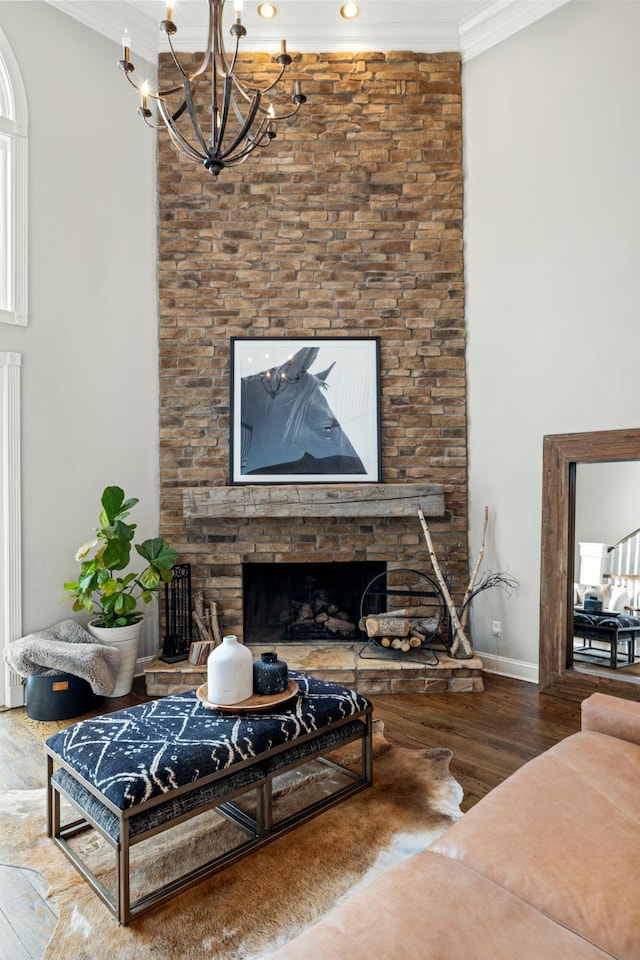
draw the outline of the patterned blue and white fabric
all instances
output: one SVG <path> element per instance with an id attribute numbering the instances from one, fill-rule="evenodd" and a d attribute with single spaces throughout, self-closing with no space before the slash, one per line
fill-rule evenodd
<path id="1" fill-rule="evenodd" d="M 299 694 L 274 712 L 237 715 L 206 709 L 193 692 L 171 696 L 106 715 L 82 721 L 55 734 L 47 740 L 47 747 L 120 809 L 126 809 L 244 761 L 336 722 L 356 715 L 371 705 L 365 697 L 345 687 L 291 672 L 290 676 L 300 687 Z"/>
<path id="2" fill-rule="evenodd" d="M 622 631 L 626 629 L 634 629 L 640 627 L 640 618 L 622 614 L 592 613 L 587 613 L 581 610 L 574 610 L 574 623 L 577 627 L 594 628 L 604 628 L 611 631 Z"/>

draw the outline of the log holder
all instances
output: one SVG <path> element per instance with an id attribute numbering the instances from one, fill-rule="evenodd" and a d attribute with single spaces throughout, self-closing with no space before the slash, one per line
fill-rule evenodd
<path id="1" fill-rule="evenodd" d="M 421 646 L 405 650 L 383 646 L 381 637 L 370 637 L 359 652 L 360 659 L 399 660 L 436 666 L 440 662 L 437 651 L 433 647 L 434 641 L 442 645 L 444 651 L 448 650 L 447 644 L 442 638 L 449 635 L 448 617 L 445 600 L 439 587 L 433 580 L 421 572 L 407 568 L 396 568 L 375 576 L 366 587 L 362 595 L 360 605 L 360 627 L 366 632 L 364 621 L 368 617 L 405 608 L 407 604 L 411 607 L 428 607 L 428 615 L 418 619 L 430 619 L 432 623 Z M 411 585 L 396 584 L 397 575 L 405 575 L 408 582 L 411 578 Z M 388 581 L 393 575 L 394 585 L 390 586 Z"/>

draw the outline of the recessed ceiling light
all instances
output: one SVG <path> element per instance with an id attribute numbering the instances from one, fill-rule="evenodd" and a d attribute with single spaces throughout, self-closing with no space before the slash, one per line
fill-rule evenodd
<path id="1" fill-rule="evenodd" d="M 340 9 L 340 15 L 345 19 L 349 20 L 354 19 L 359 15 L 360 9 L 357 3 L 350 2 L 342 5 Z"/>
<path id="2" fill-rule="evenodd" d="M 263 2 L 258 4 L 257 8 L 257 12 L 259 16 L 265 19 L 270 19 L 274 18 L 277 14 L 277 8 L 274 3 L 267 2 Z"/>

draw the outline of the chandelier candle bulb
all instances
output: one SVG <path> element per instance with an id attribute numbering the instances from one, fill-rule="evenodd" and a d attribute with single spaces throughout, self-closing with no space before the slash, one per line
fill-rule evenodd
<path id="1" fill-rule="evenodd" d="M 281 54 L 286 54 L 287 52 L 286 40 L 282 38 L 281 43 Z"/>
<path id="2" fill-rule="evenodd" d="M 130 55 L 131 38 L 128 29 L 125 29 L 123 33 L 122 39 L 123 53 L 123 60 L 128 63 Z"/>

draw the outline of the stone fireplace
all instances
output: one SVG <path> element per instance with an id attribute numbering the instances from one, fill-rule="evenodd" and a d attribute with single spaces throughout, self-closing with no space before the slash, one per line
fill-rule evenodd
<path id="1" fill-rule="evenodd" d="M 302 80 L 309 107 L 256 159 L 213 179 L 179 157 L 165 138 L 160 138 L 158 159 L 160 365 L 160 447 L 161 531 L 191 566 L 193 588 L 219 604 L 223 631 L 244 636 L 243 583 L 248 567 L 255 564 L 381 563 L 388 568 L 411 566 L 432 573 L 417 515 L 417 503 L 424 505 L 437 552 L 455 596 L 461 597 L 468 581 L 465 344 L 462 217 L 462 110 L 459 54 L 373 53 L 294 54 L 290 78 Z M 229 485 L 230 343 L 231 337 L 316 337 L 378 336 L 380 340 L 380 421 L 382 484 L 235 486 Z M 335 677 L 361 681 L 363 690 L 398 689 L 388 667 L 362 661 L 343 639 L 332 643 Z M 286 642 L 287 658 L 315 670 L 328 669 L 327 650 Z M 244 55 L 244 67 L 263 78 L 271 68 L 267 55 Z M 431 678 L 398 669 L 406 689 L 425 689 Z M 471 661 L 456 661 L 450 668 L 466 690 Z M 160 56 L 160 83 L 167 65 Z"/>
<path id="2" fill-rule="evenodd" d="M 443 487 L 419 483 L 404 485 L 351 485 L 254 487 L 223 487 L 185 491 L 184 508 L 189 517 L 224 523 L 247 548 L 237 552 L 210 594 L 222 608 L 224 632 L 233 632 L 250 645 L 255 658 L 266 650 L 276 650 L 291 668 L 350 685 L 362 692 L 482 691 L 482 664 L 478 659 L 460 660 L 449 658 L 443 645 L 436 642 L 436 655 L 418 658 L 386 655 L 362 657 L 367 639 L 354 624 L 353 636 L 344 635 L 339 625 L 329 640 L 326 635 L 305 637 L 306 625 L 293 634 L 290 629 L 305 603 L 312 606 L 316 592 L 336 592 L 327 598 L 326 609 L 338 624 L 360 619 L 359 601 L 370 580 L 384 572 L 392 583 L 395 571 L 406 568 L 408 556 L 426 573 L 430 572 L 420 534 L 402 532 L 409 520 L 418 529 L 417 510 L 421 509 L 436 530 L 446 524 Z M 206 670 L 178 664 L 172 670 L 156 659 L 145 670 L 149 693 L 181 692 L 206 681 Z M 342 532 L 334 535 L 332 558 L 310 547 L 329 518 Z M 249 549 L 249 538 L 275 537 L 278 529 L 280 538 L 278 553 Z M 283 520 L 286 516 L 291 541 L 284 545 Z M 357 538 L 365 529 L 368 548 L 358 547 Z M 249 525 L 240 521 L 252 517 Z"/>

